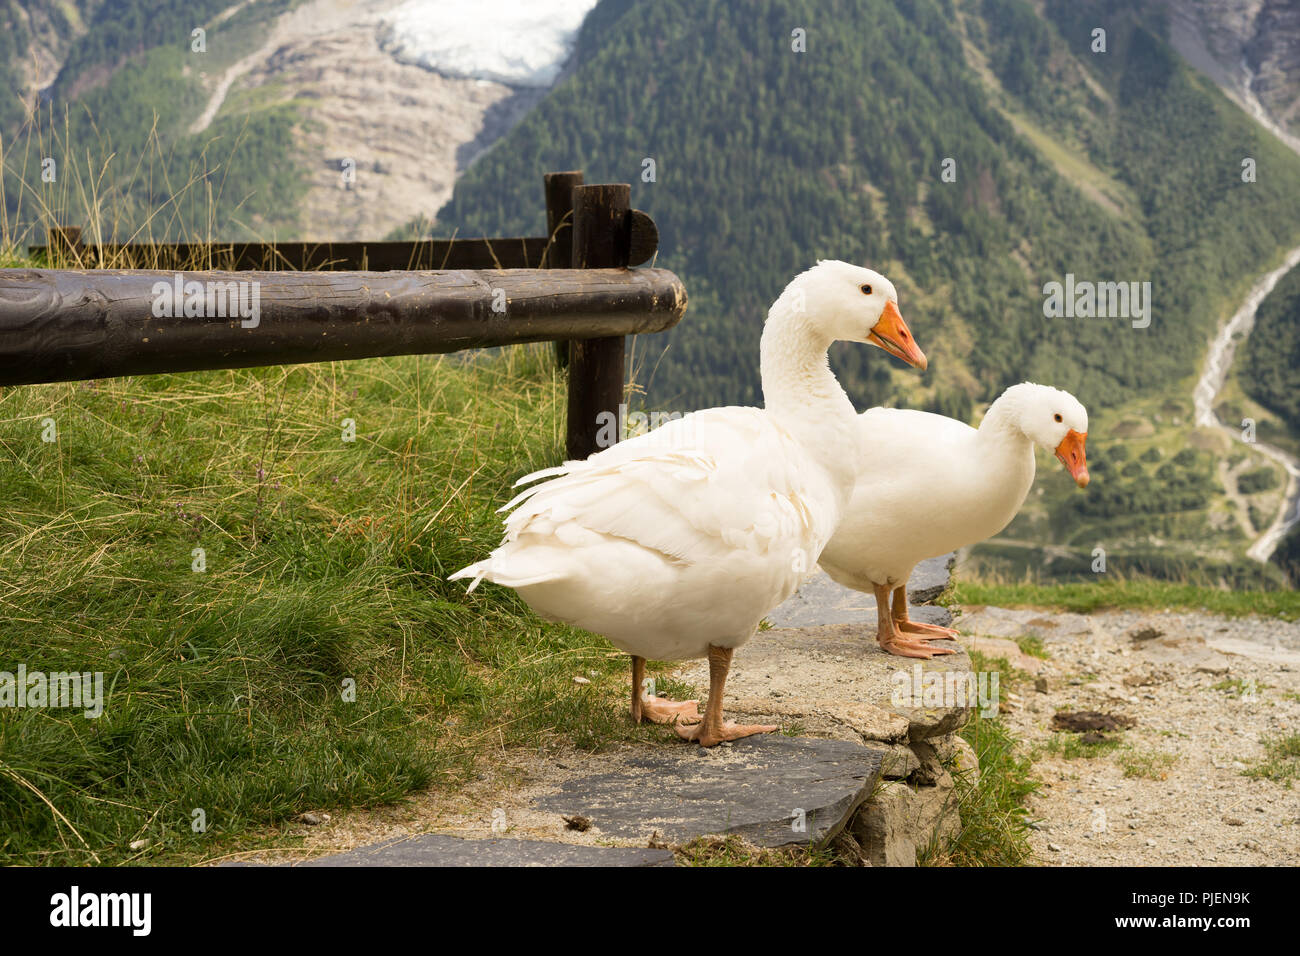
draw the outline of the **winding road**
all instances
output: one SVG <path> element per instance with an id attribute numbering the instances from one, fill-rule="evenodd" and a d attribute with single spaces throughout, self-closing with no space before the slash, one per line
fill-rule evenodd
<path id="1" fill-rule="evenodd" d="M 1258 307 L 1285 274 L 1300 264 L 1300 246 L 1289 252 L 1282 266 L 1264 275 L 1251 289 L 1241 307 L 1220 329 L 1211 345 L 1203 372 L 1194 389 L 1195 424 L 1199 426 L 1220 428 L 1237 441 L 1242 437 L 1241 428 L 1223 424 L 1213 412 L 1214 402 L 1224 384 L 1236 350 L 1238 334 L 1242 340 L 1252 330 Z M 1247 557 L 1266 563 L 1289 530 L 1300 523 L 1300 460 L 1279 448 L 1256 441 L 1252 448 L 1282 465 L 1289 478 L 1282 506 L 1273 522 L 1247 550 Z M 1240 63 L 1240 89 L 1224 91 L 1235 100 L 1262 126 L 1295 152 L 1300 153 L 1300 139 L 1287 133 L 1273 121 L 1253 91 L 1254 76 L 1247 62 Z"/>
<path id="2" fill-rule="evenodd" d="M 1244 339 L 1253 327 L 1258 307 L 1285 274 L 1300 264 L 1300 246 L 1289 252 L 1283 265 L 1261 277 L 1251 288 L 1242 305 L 1232 317 L 1221 326 L 1210 347 L 1202 374 L 1194 389 L 1194 418 L 1196 426 L 1220 428 L 1235 441 L 1241 441 L 1242 431 L 1238 423 L 1224 424 L 1214 412 L 1214 403 L 1223 386 L 1235 355 L 1238 339 Z M 1248 549 L 1247 556 L 1262 563 L 1268 561 L 1280 541 L 1290 529 L 1300 522 L 1300 460 L 1279 448 L 1257 441 L 1250 444 L 1253 449 L 1281 464 L 1288 474 L 1288 483 L 1282 507 L 1273 522 Z"/>

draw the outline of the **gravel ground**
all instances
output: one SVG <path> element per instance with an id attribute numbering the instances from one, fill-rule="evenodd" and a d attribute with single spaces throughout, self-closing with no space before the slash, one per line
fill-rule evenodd
<path id="1" fill-rule="evenodd" d="M 1262 739 L 1300 733 L 1300 624 L 1257 618 L 1233 619 L 1202 613 L 1100 612 L 1085 616 L 1033 610 L 967 607 L 957 623 L 969 648 L 1007 658 L 1035 677 L 1004 697 L 1002 712 L 1013 731 L 1036 756 L 1035 773 L 1042 785 L 1028 806 L 1036 822 L 1030 842 L 1043 865 L 1300 865 L 1300 777 L 1288 784 L 1244 775 L 1267 757 Z M 1105 734 L 1116 743 L 1083 748 L 1075 735 L 1051 730 L 1052 716 L 1059 711 L 1093 711 L 1133 718 L 1132 729 Z M 1039 636 L 1048 658 L 1025 657 L 1010 639 Z M 1091 757 L 1059 752 L 1070 738 Z"/>

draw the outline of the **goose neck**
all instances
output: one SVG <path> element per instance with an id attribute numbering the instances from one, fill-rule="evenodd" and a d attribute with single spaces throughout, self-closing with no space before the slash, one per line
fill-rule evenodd
<path id="1" fill-rule="evenodd" d="M 779 309 L 777 303 L 764 329 L 760 347 L 760 367 L 765 406 L 772 413 L 783 418 L 853 421 L 856 412 L 829 366 L 827 353 L 832 340 L 806 316 Z"/>

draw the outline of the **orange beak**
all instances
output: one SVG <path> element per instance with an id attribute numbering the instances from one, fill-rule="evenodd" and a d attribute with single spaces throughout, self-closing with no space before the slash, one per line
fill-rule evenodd
<path id="1" fill-rule="evenodd" d="M 870 332 L 869 341 L 891 354 L 924 371 L 928 365 L 927 359 L 915 342 L 895 303 L 891 299 L 886 304 L 880 319 Z"/>
<path id="2" fill-rule="evenodd" d="M 1086 487 L 1091 480 L 1086 465 L 1086 456 L 1085 445 L 1087 433 L 1081 433 L 1071 429 L 1057 447 L 1055 451 L 1057 457 L 1065 467 L 1079 487 Z"/>

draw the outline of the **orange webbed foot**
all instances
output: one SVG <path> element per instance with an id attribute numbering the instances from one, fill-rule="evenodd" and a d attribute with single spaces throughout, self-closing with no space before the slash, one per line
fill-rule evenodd
<path id="1" fill-rule="evenodd" d="M 897 627 L 901 632 L 930 635 L 932 639 L 955 639 L 959 633 L 956 629 L 914 621 L 909 620 L 896 622 Z"/>
<path id="2" fill-rule="evenodd" d="M 757 734 L 776 732 L 779 728 L 775 725 L 740 725 L 726 720 L 719 726 L 710 726 L 703 722 L 686 728 L 679 724 L 675 728 L 679 736 L 688 741 L 694 741 L 705 747 L 711 747 L 725 741 L 740 739 Z"/>
<path id="3" fill-rule="evenodd" d="M 956 650 L 951 647 L 930 645 L 927 641 L 918 639 L 913 640 L 899 637 L 892 640 L 880 642 L 880 646 L 888 653 L 899 656 L 922 659 L 931 659 L 936 656 L 955 654 Z"/>
<path id="4" fill-rule="evenodd" d="M 691 700 L 676 702 L 661 697 L 643 696 L 641 700 L 641 719 L 655 723 L 683 725 L 696 724 L 702 719 L 699 710 L 699 700 Z"/>

